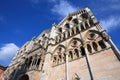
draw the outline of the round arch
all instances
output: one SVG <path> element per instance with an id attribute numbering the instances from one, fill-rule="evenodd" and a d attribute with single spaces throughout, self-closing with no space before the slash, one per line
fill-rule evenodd
<path id="1" fill-rule="evenodd" d="M 90 31 L 86 32 L 85 36 L 83 37 L 85 40 L 89 38 L 88 37 L 91 33 L 95 34 L 95 38 L 94 36 L 95 39 L 99 37 L 103 37 L 101 33 L 99 31 L 93 30 L 88 30 Z M 93 35 L 92 34 L 92 36 L 93 36 Z"/>
<path id="2" fill-rule="evenodd" d="M 65 46 L 60 44 L 61 45 L 59 45 L 54 49 L 53 54 L 54 54 L 56 50 L 60 47 L 64 49 L 65 50 L 66 49 Z"/>
<path id="3" fill-rule="evenodd" d="M 79 44 L 82 44 L 82 40 L 78 38 L 73 38 L 68 42 L 68 46 L 67 46 L 68 48 L 73 41 L 77 41 L 81 43 Z"/>
<path id="4" fill-rule="evenodd" d="M 18 80 L 29 80 L 29 76 L 26 74 L 25 74 L 21 76 Z"/>

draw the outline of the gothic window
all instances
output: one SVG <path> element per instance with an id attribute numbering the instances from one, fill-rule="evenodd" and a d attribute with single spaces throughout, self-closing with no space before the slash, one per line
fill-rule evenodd
<path id="1" fill-rule="evenodd" d="M 38 43 L 41 43 L 41 40 L 39 40 Z"/>
<path id="2" fill-rule="evenodd" d="M 65 35 L 65 31 L 63 34 L 63 37 L 64 41 L 66 36 Z"/>
<path id="3" fill-rule="evenodd" d="M 78 49 L 74 49 L 75 54 L 74 52 L 75 58 L 79 58 L 79 53 Z"/>
<path id="4" fill-rule="evenodd" d="M 102 40 L 98 42 L 101 48 L 104 49 L 106 48 L 106 46 L 104 42 L 102 41 L 104 40 Z"/>
<path id="5" fill-rule="evenodd" d="M 64 63 L 66 60 L 66 54 L 64 52 L 63 57 Z"/>
<path id="6" fill-rule="evenodd" d="M 73 59 L 73 56 L 72 51 L 69 51 L 69 56 L 68 54 L 69 60 L 71 60 Z"/>
<path id="7" fill-rule="evenodd" d="M 89 14 L 85 13 L 80 16 L 84 19 L 88 19 L 88 15 Z"/>
<path id="8" fill-rule="evenodd" d="M 26 74 L 25 74 L 18 79 L 20 80 L 29 80 L 29 76 Z"/>
<path id="9" fill-rule="evenodd" d="M 94 24 L 94 23 L 92 19 L 90 19 L 89 22 L 90 26 L 93 26 Z"/>
<path id="10" fill-rule="evenodd" d="M 62 33 L 62 28 L 59 28 L 58 31 Z"/>
<path id="11" fill-rule="evenodd" d="M 72 35 L 74 35 L 74 28 L 72 28 Z"/>
<path id="12" fill-rule="evenodd" d="M 57 59 L 54 55 L 53 61 L 54 65 L 56 65 Z"/>
<path id="13" fill-rule="evenodd" d="M 67 37 L 70 37 L 70 33 L 71 32 L 67 31 Z"/>
<path id="14" fill-rule="evenodd" d="M 38 68 L 41 60 L 40 57 L 37 62 L 37 68 Z"/>
<path id="15" fill-rule="evenodd" d="M 76 29 L 76 33 L 79 33 L 79 29 L 77 25 Z"/>
<path id="16" fill-rule="evenodd" d="M 66 29 L 69 29 L 70 27 L 69 23 L 66 23 L 65 26 Z"/>
<path id="17" fill-rule="evenodd" d="M 28 67 L 29 68 L 32 62 L 32 58 L 33 60 L 32 56 L 29 58 Z"/>
<path id="18" fill-rule="evenodd" d="M 92 49 L 90 45 L 91 44 L 87 44 L 87 48 L 89 53 L 92 53 Z"/>
<path id="19" fill-rule="evenodd" d="M 94 42 L 92 42 L 93 49 L 96 51 L 98 50 L 98 47 L 96 43 Z"/>
<path id="20" fill-rule="evenodd" d="M 59 46 L 58 51 L 57 53 L 60 54 L 62 50 L 61 46 L 60 48 Z"/>
<path id="21" fill-rule="evenodd" d="M 85 27 L 88 28 L 89 28 L 89 26 L 87 22 L 85 22 Z"/>
<path id="22" fill-rule="evenodd" d="M 83 25 L 82 23 L 80 26 L 81 27 L 81 31 L 85 30 L 84 26 Z"/>
<path id="23" fill-rule="evenodd" d="M 62 57 L 63 56 L 59 55 L 59 62 L 62 62 Z"/>
<path id="24" fill-rule="evenodd" d="M 84 56 L 85 54 L 85 50 L 83 46 L 80 47 L 81 53 L 81 55 Z"/>
<path id="25" fill-rule="evenodd" d="M 41 36 L 44 37 L 46 35 L 44 34 Z"/>
<path id="26" fill-rule="evenodd" d="M 72 20 L 72 16 L 68 18 L 68 21 L 71 21 Z"/>
<path id="27" fill-rule="evenodd" d="M 74 20 L 73 18 L 73 23 L 78 24 L 79 23 L 77 18 L 75 18 Z"/>

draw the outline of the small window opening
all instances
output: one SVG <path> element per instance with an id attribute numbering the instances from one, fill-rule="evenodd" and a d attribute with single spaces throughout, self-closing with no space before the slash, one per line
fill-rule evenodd
<path id="1" fill-rule="evenodd" d="M 72 17 L 70 17 L 69 16 L 68 21 L 71 21 L 72 19 Z"/>
<path id="2" fill-rule="evenodd" d="M 78 24 L 78 19 L 74 18 L 76 19 L 73 19 L 73 22 L 76 24 Z"/>
<path id="3" fill-rule="evenodd" d="M 87 43 L 87 48 L 89 53 L 92 53 L 92 49 L 90 45 L 88 44 Z"/>
<path id="4" fill-rule="evenodd" d="M 93 47 L 95 51 L 98 51 L 98 47 L 96 43 L 94 42 L 92 42 Z"/>
<path id="5" fill-rule="evenodd" d="M 101 48 L 104 49 L 106 48 L 106 46 L 104 42 L 102 41 L 104 40 L 102 40 L 98 42 Z"/>
<path id="6" fill-rule="evenodd" d="M 81 51 L 81 55 L 84 56 L 85 54 L 85 50 L 83 46 L 80 47 Z"/>

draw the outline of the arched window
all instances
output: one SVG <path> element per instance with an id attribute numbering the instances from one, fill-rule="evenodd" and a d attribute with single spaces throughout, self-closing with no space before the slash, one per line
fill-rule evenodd
<path id="1" fill-rule="evenodd" d="M 64 52 L 63 57 L 64 63 L 66 60 L 66 54 Z"/>
<path id="2" fill-rule="evenodd" d="M 90 19 L 89 22 L 90 26 L 93 26 L 94 24 L 94 23 L 92 19 Z"/>
<path id="3" fill-rule="evenodd" d="M 79 29 L 77 25 L 76 28 L 76 33 L 79 33 Z"/>
<path id="4" fill-rule="evenodd" d="M 69 51 L 69 56 L 68 54 L 69 60 L 71 60 L 73 59 L 73 55 L 72 51 Z"/>
<path id="5" fill-rule="evenodd" d="M 68 21 L 71 21 L 72 20 L 72 16 L 68 18 Z"/>
<path id="6" fill-rule="evenodd" d="M 74 49 L 75 54 L 74 52 L 74 54 L 76 58 L 79 58 L 79 53 L 78 49 Z"/>
<path id="7" fill-rule="evenodd" d="M 62 62 L 62 57 L 63 56 L 59 55 L 59 62 L 58 60 L 59 63 Z"/>
<path id="8" fill-rule="evenodd" d="M 33 60 L 32 56 L 29 58 L 28 67 L 29 68 L 32 62 L 32 58 Z"/>
<path id="9" fill-rule="evenodd" d="M 70 32 L 68 30 L 67 32 L 67 36 L 69 39 L 70 36 Z"/>
<path id="10" fill-rule="evenodd" d="M 89 53 L 92 53 L 92 49 L 90 45 L 91 44 L 87 44 L 87 48 Z"/>
<path id="11" fill-rule="evenodd" d="M 66 23 L 65 26 L 66 29 L 69 29 L 70 27 L 69 23 Z"/>
<path id="12" fill-rule="evenodd" d="M 80 26 L 81 27 L 81 31 L 85 30 L 84 26 L 83 25 L 82 23 Z"/>
<path id="13" fill-rule="evenodd" d="M 80 16 L 84 19 L 88 19 L 88 14 L 86 13 L 84 13 Z"/>
<path id="14" fill-rule="evenodd" d="M 72 35 L 76 34 L 74 32 L 74 28 L 72 28 L 71 32 L 72 30 Z"/>
<path id="15" fill-rule="evenodd" d="M 61 34 L 62 32 L 62 28 L 59 28 L 58 30 Z"/>
<path id="16" fill-rule="evenodd" d="M 92 42 L 93 49 L 96 51 L 98 51 L 98 47 L 96 43 L 94 42 Z"/>
<path id="17" fill-rule="evenodd" d="M 102 41 L 104 40 L 102 40 L 98 42 L 101 48 L 104 49 L 106 48 L 106 46 L 104 42 Z"/>
<path id="18" fill-rule="evenodd" d="M 29 80 L 29 76 L 26 74 L 25 74 L 18 79 L 20 80 Z"/>
<path id="19" fill-rule="evenodd" d="M 63 34 L 63 40 L 65 40 L 66 36 L 65 35 L 65 31 Z"/>
<path id="20" fill-rule="evenodd" d="M 57 59 L 55 55 L 53 59 L 53 64 L 56 65 Z"/>
<path id="21" fill-rule="evenodd" d="M 85 54 L 85 50 L 83 46 L 80 47 L 81 53 L 81 55 L 84 56 Z"/>
<path id="22" fill-rule="evenodd" d="M 74 20 L 73 18 L 73 23 L 78 24 L 79 23 L 77 18 L 75 18 Z"/>
<path id="23" fill-rule="evenodd" d="M 86 20 L 85 25 L 86 26 L 84 27 L 89 28 L 89 26 Z"/>
<path id="24" fill-rule="evenodd" d="M 37 68 L 38 68 L 41 60 L 40 57 L 37 62 Z"/>

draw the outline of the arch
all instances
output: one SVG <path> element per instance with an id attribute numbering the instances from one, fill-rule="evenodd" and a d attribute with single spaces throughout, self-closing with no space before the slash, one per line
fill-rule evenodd
<path id="1" fill-rule="evenodd" d="M 93 49 L 96 51 L 98 51 L 98 46 L 96 42 L 92 42 Z"/>
<path id="2" fill-rule="evenodd" d="M 101 48 L 101 49 L 105 49 L 106 47 L 105 42 L 104 44 L 103 40 L 99 40 L 101 41 L 98 41 L 98 43 Z"/>
<path id="3" fill-rule="evenodd" d="M 36 64 L 37 68 L 38 68 L 41 61 L 41 58 L 38 58 L 37 65 Z"/>
<path id="4" fill-rule="evenodd" d="M 80 46 L 81 54 L 83 57 L 85 54 L 85 50 L 83 46 Z"/>
<path id="5" fill-rule="evenodd" d="M 72 51 L 69 51 L 68 58 L 69 56 L 69 61 L 73 60 L 73 55 Z"/>
<path id="6" fill-rule="evenodd" d="M 26 74 L 25 74 L 21 76 L 18 80 L 29 80 L 29 76 Z"/>
<path id="7" fill-rule="evenodd" d="M 70 18 L 69 16 L 67 20 L 70 21 L 72 20 L 72 16 L 70 16 Z"/>
<path id="8" fill-rule="evenodd" d="M 73 21 L 73 23 L 78 24 L 79 22 L 77 18 L 75 18 L 71 21 Z"/>
<path id="9" fill-rule="evenodd" d="M 70 28 L 70 24 L 68 23 L 66 23 L 65 26 L 66 29 L 69 29 Z"/>
<path id="10" fill-rule="evenodd" d="M 28 68 L 29 68 L 32 62 L 33 57 L 32 56 L 27 60 L 29 61 L 28 64 Z"/>
<path id="11" fill-rule="evenodd" d="M 82 41 L 82 40 L 78 38 L 72 38 L 68 43 L 68 48 L 73 41 L 77 41 L 80 42 L 81 45 Z"/>
<path id="12" fill-rule="evenodd" d="M 83 37 L 86 41 L 87 37 L 89 40 L 88 36 L 91 34 L 92 34 L 91 37 L 93 37 L 95 39 L 99 37 L 103 38 L 102 34 L 100 34 L 102 33 L 96 30 L 91 30 L 93 29 L 89 30 L 88 33 L 87 31 L 84 37 Z M 94 35 L 93 36 L 93 34 L 94 34 Z"/>
<path id="13" fill-rule="evenodd" d="M 67 38 L 69 38 L 70 37 L 70 33 L 68 29 L 67 34 Z"/>
<path id="14" fill-rule="evenodd" d="M 75 58 L 79 58 L 79 50 L 78 49 L 74 49 L 74 54 Z"/>
<path id="15" fill-rule="evenodd" d="M 87 22 L 86 20 L 85 25 L 86 29 L 90 28 L 89 27 L 88 23 Z"/>
<path id="16" fill-rule="evenodd" d="M 80 15 L 82 16 L 81 17 L 84 19 L 88 19 L 89 17 L 88 13 L 84 13 Z"/>
<path id="17" fill-rule="evenodd" d="M 92 53 L 92 49 L 90 45 L 91 44 L 87 44 L 87 48 L 89 53 Z"/>
<path id="18" fill-rule="evenodd" d="M 76 33 L 77 33 L 81 32 L 79 30 L 79 28 L 80 27 L 76 26 Z"/>
<path id="19" fill-rule="evenodd" d="M 83 27 L 83 23 L 80 24 L 81 31 L 85 30 L 84 25 Z"/>
<path id="20" fill-rule="evenodd" d="M 58 30 L 61 34 L 62 32 L 62 28 L 58 28 Z"/>
<path id="21" fill-rule="evenodd" d="M 61 45 L 59 45 L 54 49 L 53 54 L 54 54 L 57 49 L 61 47 L 62 48 L 65 50 L 67 48 L 65 46 L 60 44 Z"/>
<path id="22" fill-rule="evenodd" d="M 90 19 L 89 22 L 90 26 L 94 26 L 94 23 L 92 19 Z"/>

